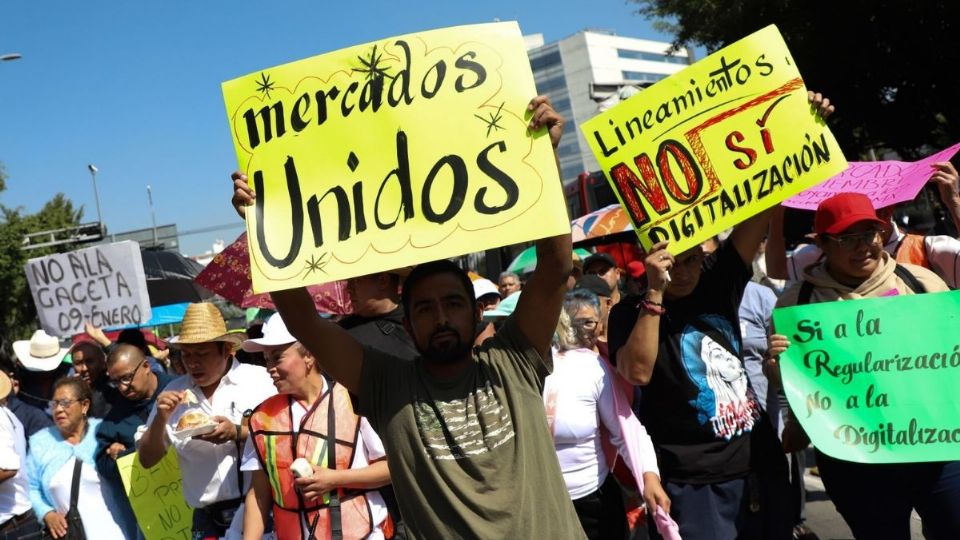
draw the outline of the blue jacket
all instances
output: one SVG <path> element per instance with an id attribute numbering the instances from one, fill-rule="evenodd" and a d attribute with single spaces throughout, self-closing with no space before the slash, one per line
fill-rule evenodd
<path id="1" fill-rule="evenodd" d="M 55 509 L 49 487 L 54 476 L 74 456 L 95 467 L 95 454 L 97 447 L 96 432 L 101 420 L 96 418 L 88 418 L 88 425 L 86 433 L 80 443 L 75 446 L 67 443 L 56 426 L 39 431 L 30 437 L 27 464 L 30 500 L 38 519 L 43 523 L 43 516 Z"/>

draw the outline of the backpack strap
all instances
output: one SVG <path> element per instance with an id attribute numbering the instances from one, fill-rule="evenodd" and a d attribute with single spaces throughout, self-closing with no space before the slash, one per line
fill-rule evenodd
<path id="1" fill-rule="evenodd" d="M 812 283 L 805 280 L 801 284 L 798 295 L 797 305 L 804 305 L 809 304 L 812 294 L 814 287 Z"/>
<path id="2" fill-rule="evenodd" d="M 894 271 L 897 276 L 916 294 L 922 294 L 927 292 L 926 288 L 923 285 L 907 268 L 899 264 L 897 264 Z"/>

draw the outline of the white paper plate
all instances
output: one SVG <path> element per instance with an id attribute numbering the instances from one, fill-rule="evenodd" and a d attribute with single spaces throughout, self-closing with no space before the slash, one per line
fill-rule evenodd
<path id="1" fill-rule="evenodd" d="M 176 432 L 173 435 L 178 439 L 182 441 L 195 436 L 207 434 L 213 432 L 216 428 L 218 424 L 208 424 L 191 428 Z"/>

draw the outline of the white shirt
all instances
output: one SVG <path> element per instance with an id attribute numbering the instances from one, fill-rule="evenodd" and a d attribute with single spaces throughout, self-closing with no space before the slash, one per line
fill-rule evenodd
<path id="1" fill-rule="evenodd" d="M 951 289 L 960 288 L 960 242 L 955 238 L 944 235 L 924 236 L 924 246 L 931 270 L 944 280 Z M 797 248 L 787 259 L 787 268 L 788 278 L 795 281 L 803 279 L 803 273 L 806 268 L 822 259 L 822 252 L 814 243 Z M 898 227 L 894 226 L 894 230 L 883 249 L 893 257 L 906 235 Z"/>
<path id="2" fill-rule="evenodd" d="M 588 349 L 577 349 L 560 353 L 554 352 L 554 368 L 552 374 L 545 379 L 544 400 L 562 473 L 571 499 L 576 500 L 595 492 L 604 481 L 609 471 L 601 446 L 600 422 L 610 434 L 611 441 L 621 454 L 627 453 L 615 409 L 613 392 L 615 383 L 598 354 Z M 652 441 L 648 435 L 641 444 L 641 460 L 647 472 L 659 473 Z"/>
<path id="3" fill-rule="evenodd" d="M 350 468 L 357 469 L 366 467 L 371 463 L 385 458 L 385 451 L 381 440 L 365 418 L 361 416 L 356 450 Z M 372 533 L 366 538 L 373 539 L 383 538 L 381 525 L 388 516 L 388 510 L 380 493 L 376 491 L 369 491 L 366 495 L 372 521 Z M 245 445 L 241 468 L 244 471 L 262 470 L 252 438 L 249 437 Z M 292 425 L 294 432 L 298 432 L 301 424 L 308 411 L 299 401 L 294 399 L 292 409 Z M 308 525 L 301 517 L 302 538 L 309 538 Z M 323 383 L 325 389 L 327 384 L 325 379 Z"/>
<path id="4" fill-rule="evenodd" d="M 26 442 L 23 426 L 13 413 L 4 405 L 0 405 L 0 469 L 11 471 L 16 470 L 16 475 L 0 484 L 0 524 L 31 509 L 28 491 L 28 482 L 26 468 Z"/>
<path id="5" fill-rule="evenodd" d="M 218 445 L 204 441 L 192 439 L 181 441 L 172 436 L 181 416 L 194 408 L 188 405 L 183 405 L 176 408 L 166 424 L 164 446 L 169 447 L 171 442 L 177 454 L 183 481 L 182 487 L 184 498 L 191 508 L 202 508 L 213 503 L 242 497 L 243 493 L 239 491 L 236 466 L 238 455 L 237 445 L 231 442 Z M 267 398 L 277 393 L 269 375 L 263 367 L 240 363 L 233 359 L 230 369 L 221 380 L 211 399 L 207 399 L 189 375 L 179 377 L 170 382 L 164 390 L 171 391 L 192 390 L 200 402 L 197 407 L 210 416 L 224 416 L 237 424 L 241 423 L 243 411 L 254 408 Z M 250 475 L 245 473 L 243 482 L 244 492 L 250 487 Z M 151 425 L 156 414 L 155 404 L 146 424 Z M 236 513 L 242 522 L 242 510 Z"/>
<path id="6" fill-rule="evenodd" d="M 107 501 L 112 500 L 111 494 L 92 465 L 84 462 L 81 467 L 80 479 L 77 505 L 87 539 L 124 540 L 124 534 L 107 505 Z M 71 493 L 74 465 L 77 458 L 70 458 L 51 479 L 50 492 L 53 499 L 53 505 L 59 512 L 66 514 L 70 506 Z"/>

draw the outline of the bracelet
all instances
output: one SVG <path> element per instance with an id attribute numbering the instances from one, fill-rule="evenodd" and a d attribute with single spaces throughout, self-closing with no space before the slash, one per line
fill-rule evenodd
<path id="1" fill-rule="evenodd" d="M 641 300 L 637 306 L 639 308 L 653 315 L 662 316 L 666 314 L 667 310 L 660 304 L 646 300 Z"/>
<path id="2" fill-rule="evenodd" d="M 236 443 L 239 447 L 242 443 L 242 425 L 240 424 L 234 424 L 236 431 Z"/>

